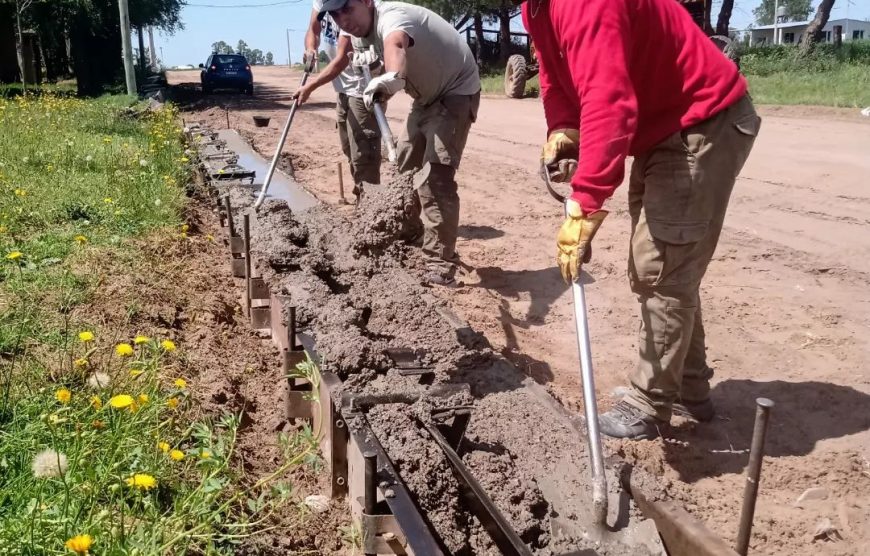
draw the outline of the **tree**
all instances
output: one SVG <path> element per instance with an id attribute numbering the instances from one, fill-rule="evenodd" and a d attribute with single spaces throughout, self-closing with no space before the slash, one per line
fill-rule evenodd
<path id="1" fill-rule="evenodd" d="M 218 54 L 234 54 L 235 52 L 230 45 L 223 41 L 219 41 L 212 44 L 212 52 Z"/>
<path id="2" fill-rule="evenodd" d="M 237 44 L 236 49 L 236 53 L 244 56 L 248 58 L 250 51 L 246 42 L 240 39 Z"/>
<path id="3" fill-rule="evenodd" d="M 787 11 L 785 21 L 805 21 L 808 17 L 811 10 L 811 0 L 777 0 L 780 7 L 785 6 Z M 776 0 L 762 0 L 761 4 L 752 11 L 758 25 L 769 25 L 774 23 L 774 9 Z"/>
<path id="4" fill-rule="evenodd" d="M 268 66 L 274 65 L 274 61 L 273 54 L 271 51 L 267 51 L 265 55 L 264 63 Z"/>
<path id="5" fill-rule="evenodd" d="M 835 0 L 822 0 L 818 7 L 814 18 L 807 28 L 804 34 L 803 43 L 801 46 L 801 54 L 806 55 L 810 53 L 816 43 L 818 43 L 822 36 L 824 26 L 826 25 L 830 17 L 830 13 L 834 4 Z"/>
<path id="6" fill-rule="evenodd" d="M 723 0 L 722 3 L 719 14 L 716 27 L 716 35 L 729 36 L 730 34 L 730 20 L 733 10 L 734 0 Z"/>
<path id="7" fill-rule="evenodd" d="M 24 50 L 24 43 L 22 23 L 22 16 L 34 0 L 15 0 L 16 34 L 16 52 L 22 84 L 25 91 L 27 87 L 27 68 L 25 67 Z"/>
<path id="8" fill-rule="evenodd" d="M 262 65 L 264 61 L 263 52 L 259 49 L 254 49 L 248 51 L 247 59 L 250 65 Z"/>

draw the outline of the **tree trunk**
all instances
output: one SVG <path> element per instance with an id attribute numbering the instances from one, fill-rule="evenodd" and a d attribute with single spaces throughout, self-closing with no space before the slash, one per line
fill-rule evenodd
<path id="1" fill-rule="evenodd" d="M 498 11 L 500 27 L 499 34 L 499 61 L 501 65 L 506 65 L 510 54 L 511 39 L 510 30 L 510 7 L 507 3 L 503 1 L 501 6 Z"/>
<path id="2" fill-rule="evenodd" d="M 717 22 L 716 31 L 716 35 L 729 36 L 730 26 L 730 20 L 733 9 L 734 0 L 723 0 L 722 6 L 721 6 Z"/>
<path id="3" fill-rule="evenodd" d="M 822 0 L 818 7 L 815 17 L 808 26 L 804 34 L 804 39 L 801 48 L 801 54 L 804 55 L 808 54 L 812 51 L 813 47 L 821 38 L 824 26 L 826 25 L 830 17 L 830 13 L 835 1 L 836 0 Z"/>
<path id="4" fill-rule="evenodd" d="M 18 0 L 16 0 L 15 6 L 16 14 L 16 52 L 20 75 L 20 78 L 25 92 L 27 88 L 26 72 L 23 48 L 23 37 L 21 23 L 21 11 L 22 9 Z"/>
<path id="5" fill-rule="evenodd" d="M 711 21 L 712 13 L 712 0 L 704 0 L 704 14 L 703 29 L 706 34 L 710 36 L 713 32 L 713 29 Z"/>
<path id="6" fill-rule="evenodd" d="M 477 64 L 479 68 L 483 67 L 484 34 L 483 31 L 483 15 L 479 10 L 474 13 L 474 19 L 473 24 L 477 46 L 475 55 Z"/>
<path id="7" fill-rule="evenodd" d="M 138 66 L 139 64 L 139 72 L 143 79 L 147 74 L 147 70 L 148 64 L 146 54 L 144 36 L 144 29 L 141 25 L 138 29 L 138 35 L 139 57 Z"/>

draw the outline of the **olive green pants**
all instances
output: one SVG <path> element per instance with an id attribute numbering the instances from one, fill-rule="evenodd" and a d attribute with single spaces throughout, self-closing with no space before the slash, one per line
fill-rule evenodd
<path id="1" fill-rule="evenodd" d="M 705 335 L 701 312 L 699 288 L 717 245 L 733 186 L 752 148 L 761 123 L 747 95 L 732 106 L 703 122 L 674 134 L 634 160 L 629 184 L 629 212 L 633 220 L 628 271 L 630 284 L 640 303 L 639 362 L 630 378 L 633 388 L 625 400 L 645 412 L 665 421 L 670 420 L 672 403 L 680 399 L 690 402 L 705 401 L 709 396 L 712 371 L 707 365 Z"/>
<path id="2" fill-rule="evenodd" d="M 476 120 L 480 101 L 480 93 L 473 95 L 457 95 L 445 97 L 427 106 L 415 101 L 397 145 L 398 167 L 399 172 L 416 172 L 415 184 L 421 208 L 420 213 L 424 229 L 422 250 L 427 270 L 451 277 L 455 272 L 455 248 L 458 232 L 460 205 L 455 174 L 458 169 L 472 123 Z"/>
<path id="3" fill-rule="evenodd" d="M 337 128 L 339 133 L 342 149 L 349 162 L 351 174 L 357 188 L 363 182 L 380 184 L 381 143 L 381 136 L 374 114 L 368 111 L 362 98 L 350 96 L 339 92 L 337 103 Z"/>

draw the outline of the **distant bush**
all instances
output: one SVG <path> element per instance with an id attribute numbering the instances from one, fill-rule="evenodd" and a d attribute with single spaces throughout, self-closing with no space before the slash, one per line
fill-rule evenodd
<path id="1" fill-rule="evenodd" d="M 870 66 L 870 40 L 844 42 L 840 48 L 836 48 L 833 44 L 820 44 L 815 47 L 810 55 L 801 57 L 799 45 L 784 45 L 751 47 L 742 49 L 741 54 L 741 69 L 745 74 L 750 75 L 766 76 L 781 72 L 808 72 L 817 73 L 834 71 L 845 65 L 865 65 Z"/>

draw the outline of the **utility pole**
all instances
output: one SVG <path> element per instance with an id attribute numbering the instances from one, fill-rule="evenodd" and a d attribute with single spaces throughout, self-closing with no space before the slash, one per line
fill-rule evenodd
<path id="1" fill-rule="evenodd" d="M 122 51 L 125 73 L 126 86 L 128 95 L 135 95 L 137 91 L 136 84 L 135 72 L 133 63 L 128 2 L 128 0 L 118 0 L 119 6 L 122 41 Z"/>
<path id="2" fill-rule="evenodd" d="M 286 32 L 287 47 L 288 65 L 288 69 L 291 65 L 290 42 L 290 29 L 288 28 L 287 27 Z"/>

